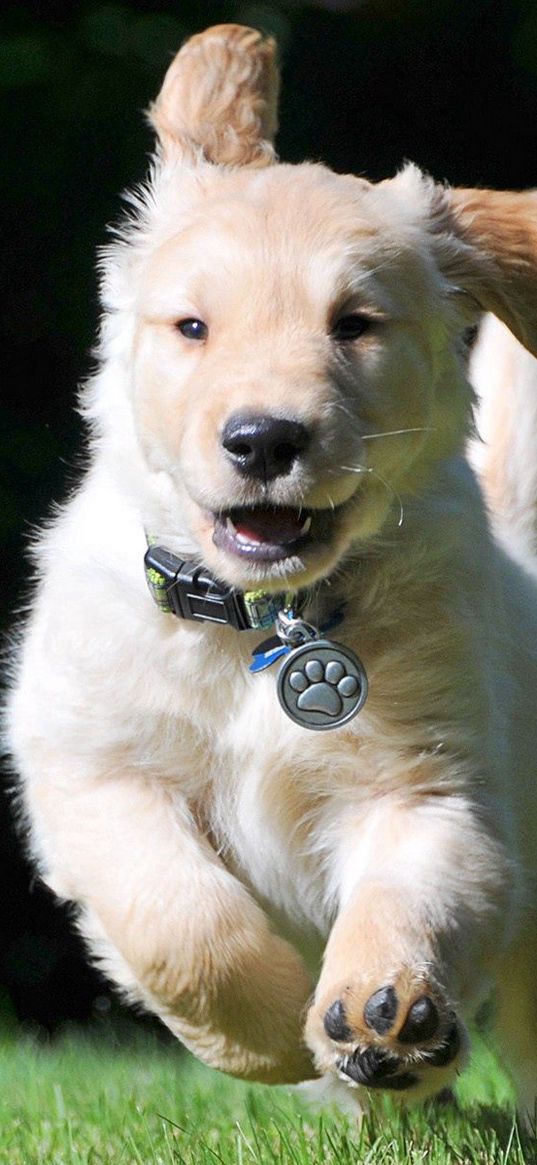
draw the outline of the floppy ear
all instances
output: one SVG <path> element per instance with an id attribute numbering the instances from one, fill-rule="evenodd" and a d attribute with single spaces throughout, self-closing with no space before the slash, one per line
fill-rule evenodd
<path id="1" fill-rule="evenodd" d="M 156 130 L 165 154 L 173 153 L 196 159 L 201 154 L 210 162 L 227 165 L 267 166 L 275 160 L 272 144 L 277 127 L 277 107 L 279 83 L 275 42 L 254 29 L 231 24 L 215 26 L 189 39 L 176 56 L 166 74 L 161 92 L 149 112 L 149 117 Z"/>
<path id="2" fill-rule="evenodd" d="M 473 297 L 483 311 L 491 312 L 501 319 L 524 346 L 537 356 L 537 190 L 522 193 L 469 189 L 453 189 L 445 192 L 444 208 L 447 212 L 447 229 L 462 245 L 452 255 L 450 277 Z"/>

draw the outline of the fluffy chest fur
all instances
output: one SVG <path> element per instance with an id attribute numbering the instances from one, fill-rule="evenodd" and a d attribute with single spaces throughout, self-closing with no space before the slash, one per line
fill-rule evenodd
<path id="1" fill-rule="evenodd" d="M 261 634 L 192 625 L 163 614 L 153 605 L 143 578 L 144 531 L 135 508 L 111 488 L 103 467 L 92 475 L 47 542 L 47 602 L 38 610 L 26 648 L 27 682 L 18 712 L 22 722 L 31 713 L 35 736 L 27 746 L 39 760 L 41 735 L 74 759 L 72 768 L 63 761 L 55 780 L 59 787 L 102 770 L 144 774 L 187 802 L 194 819 L 225 862 L 301 945 L 310 945 L 312 928 L 324 935 L 345 892 L 345 864 L 368 866 L 373 846 L 390 855 L 392 819 L 416 798 L 464 790 L 470 774 L 484 770 L 488 753 L 487 785 L 490 790 L 498 762 L 495 666 L 501 634 L 501 596 L 491 571 L 485 603 L 482 568 L 471 569 L 477 544 L 486 555 L 487 535 L 472 475 L 457 462 L 444 467 L 437 486 L 418 506 L 409 503 L 403 528 L 395 524 L 388 539 L 350 563 L 336 585 L 346 594 L 346 618 L 338 635 L 362 656 L 368 672 L 371 690 L 364 711 L 347 728 L 316 734 L 293 724 L 283 714 L 276 696 L 277 665 L 260 675 L 249 674 L 250 654 Z M 84 554 L 74 557 L 65 549 L 78 543 L 84 531 Z M 311 612 L 332 601 L 329 592 L 312 600 Z M 459 513 L 472 506 L 473 522 L 460 526 Z M 491 640 L 487 604 L 495 610 L 496 630 Z M 64 619 L 59 627 L 54 610 L 61 593 Z M 446 776 L 446 760 L 453 754 L 459 759 Z M 446 481 L 450 483 L 450 504 L 443 504 Z M 65 665 L 76 649 L 76 667 Z"/>

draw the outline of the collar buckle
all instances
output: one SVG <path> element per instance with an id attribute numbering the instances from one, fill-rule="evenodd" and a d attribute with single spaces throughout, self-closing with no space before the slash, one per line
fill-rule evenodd
<path id="1" fill-rule="evenodd" d="M 160 610 L 191 621 L 206 622 L 232 626 L 237 630 L 264 630 L 272 627 L 286 600 L 286 596 L 256 591 L 243 593 L 220 582 L 211 575 L 209 571 L 194 560 L 181 559 L 163 547 L 151 544 L 146 553 L 144 560 L 146 580 L 151 594 Z"/>

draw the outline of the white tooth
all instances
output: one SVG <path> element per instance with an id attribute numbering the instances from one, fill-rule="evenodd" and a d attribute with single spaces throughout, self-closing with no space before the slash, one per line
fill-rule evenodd
<path id="1" fill-rule="evenodd" d="M 302 535 L 308 533 L 311 527 L 312 520 L 311 516 L 307 516 L 303 523 L 300 531 Z"/>
<path id="2" fill-rule="evenodd" d="M 237 542 L 243 545 L 247 545 L 249 546 L 258 544 L 258 540 L 253 539 L 239 532 L 236 528 L 230 516 L 227 514 L 225 525 L 227 531 L 233 538 Z"/>

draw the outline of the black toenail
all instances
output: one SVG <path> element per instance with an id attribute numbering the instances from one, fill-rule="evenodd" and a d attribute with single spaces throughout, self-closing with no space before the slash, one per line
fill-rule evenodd
<path id="1" fill-rule="evenodd" d="M 398 1010 L 398 1000 L 396 992 L 392 986 L 386 986 L 374 993 L 367 1001 L 364 1008 L 364 1020 L 367 1026 L 382 1035 L 388 1032 L 393 1026 Z"/>
<path id="2" fill-rule="evenodd" d="M 434 1067 L 441 1067 L 446 1066 L 455 1058 L 459 1051 L 461 1046 L 461 1039 L 459 1030 L 456 1022 L 447 1034 L 442 1044 L 438 1049 L 426 1053 L 427 1062 Z"/>
<path id="3" fill-rule="evenodd" d="M 325 1014 L 323 1022 L 326 1033 L 332 1039 L 338 1041 L 350 1041 L 353 1037 L 353 1033 L 348 1024 L 344 1005 L 341 1000 L 336 1000 L 330 1007 Z"/>
<path id="4" fill-rule="evenodd" d="M 406 1020 L 397 1037 L 400 1042 L 407 1043 L 417 1043 L 431 1038 L 437 1030 L 439 1023 L 439 1017 L 438 1010 L 434 1002 L 428 996 L 421 996 L 410 1008 Z"/>
<path id="5" fill-rule="evenodd" d="M 396 1075 L 400 1060 L 383 1049 L 371 1047 L 362 1052 L 355 1052 L 352 1057 L 347 1057 L 340 1061 L 338 1066 L 341 1071 L 357 1083 L 369 1088 L 384 1088 L 392 1090 L 403 1090 L 412 1086 L 417 1082 L 417 1077 L 410 1073 Z"/>

